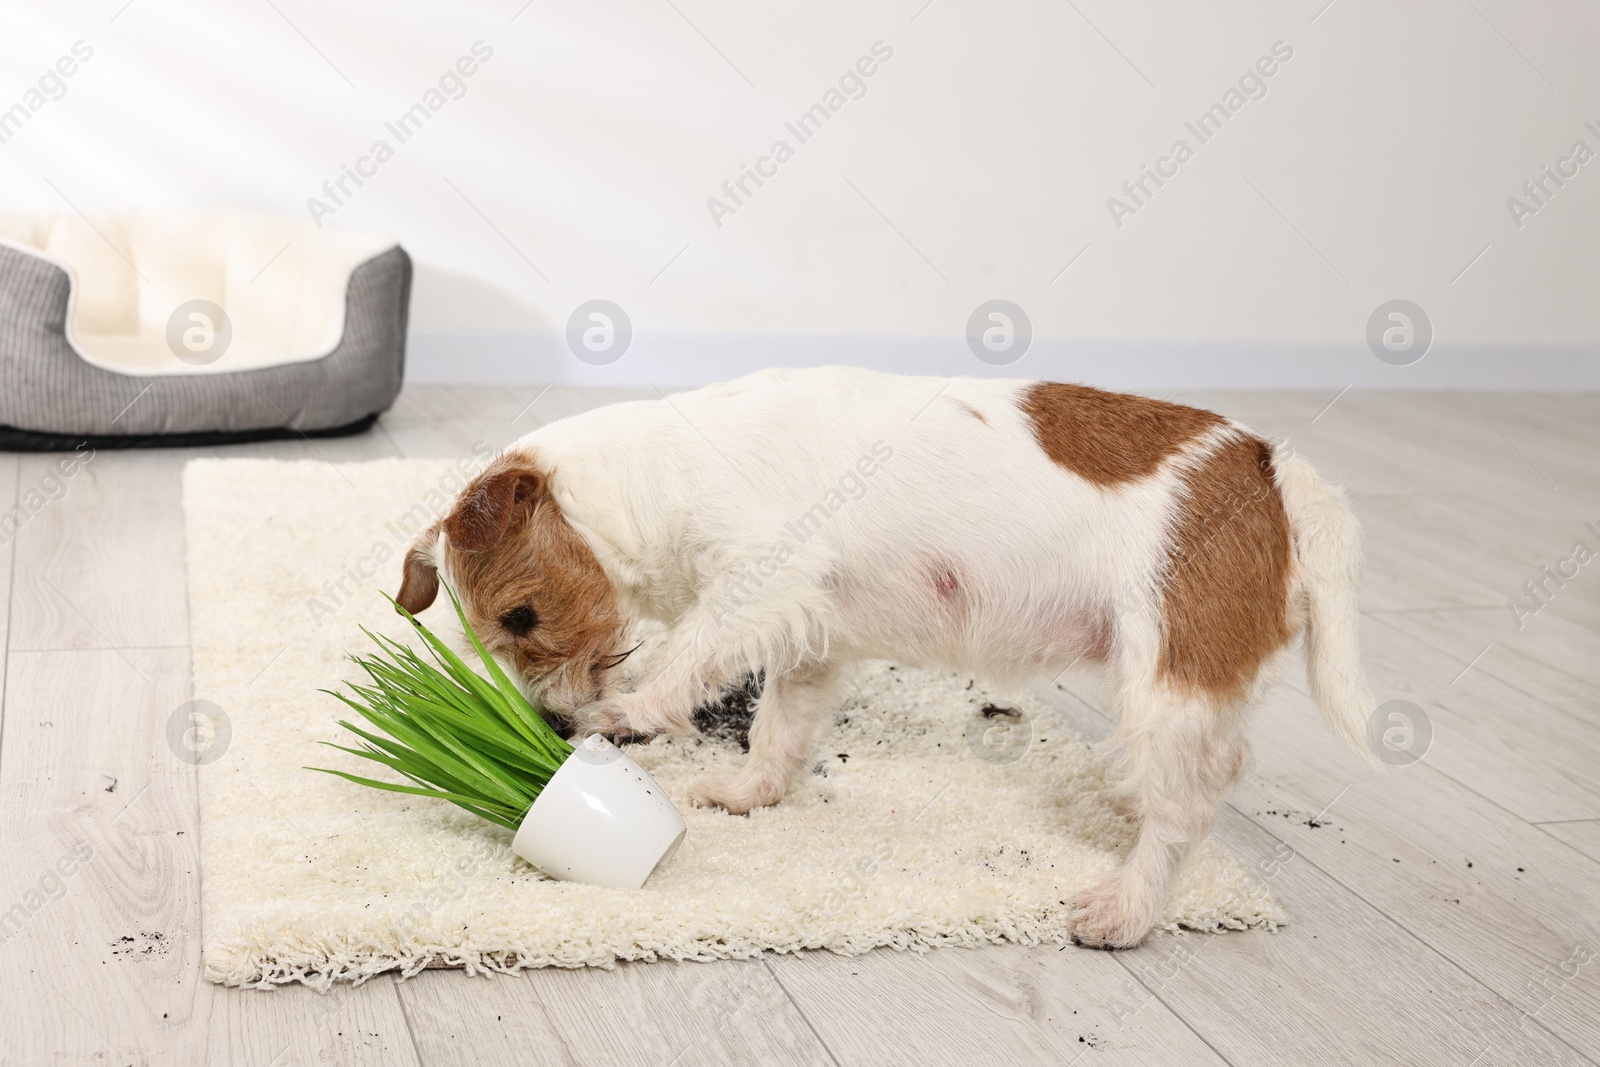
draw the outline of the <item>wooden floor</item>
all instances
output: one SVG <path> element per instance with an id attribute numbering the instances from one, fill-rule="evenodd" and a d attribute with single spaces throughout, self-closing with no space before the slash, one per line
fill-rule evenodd
<path id="1" fill-rule="evenodd" d="M 1235 792 L 1218 832 L 1231 851 L 1269 877 L 1293 924 L 1277 933 L 1163 936 L 1130 953 L 1018 946 L 846 958 L 823 953 L 708 965 L 666 963 L 480 979 L 443 971 L 320 994 L 298 987 L 262 992 L 216 988 L 201 979 L 196 774 L 167 744 L 169 717 L 190 695 L 180 468 L 201 453 L 321 458 L 336 464 L 380 457 L 464 456 L 478 438 L 499 445 L 549 420 L 618 395 L 573 389 L 413 387 L 372 433 L 350 440 L 264 444 L 224 450 L 103 453 L 59 483 L 50 474 L 59 457 L 0 455 L 0 501 L 40 505 L 0 551 L 0 639 L 5 646 L 0 754 L 0 913 L 25 920 L 0 935 L 0 1063 L 187 1064 L 976 1064 L 1564 1064 L 1600 1062 L 1600 560 L 1588 563 L 1517 629 L 1506 600 L 1582 541 L 1600 552 L 1600 397 L 1505 394 L 1343 394 L 1237 394 L 1188 397 L 1292 441 L 1328 475 L 1346 481 L 1368 532 L 1364 649 L 1378 699 L 1410 699 L 1429 715 L 1434 742 L 1420 763 L 1377 774 L 1337 748 L 1293 676 L 1254 719 L 1255 767 Z M 1094 701 L 1059 692 L 1060 710 L 1091 737 L 1106 730 Z"/>

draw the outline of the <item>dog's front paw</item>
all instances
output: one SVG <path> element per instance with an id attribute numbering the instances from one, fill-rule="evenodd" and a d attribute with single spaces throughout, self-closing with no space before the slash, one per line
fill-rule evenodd
<path id="1" fill-rule="evenodd" d="M 646 741 L 665 733 L 685 733 L 693 730 L 687 716 L 675 715 L 662 710 L 643 693 L 625 693 L 603 698 L 580 708 L 577 714 L 587 733 L 600 733 L 617 744 Z"/>
<path id="2" fill-rule="evenodd" d="M 619 745 L 630 742 L 648 740 L 649 736 L 634 727 L 627 710 L 617 698 L 604 698 L 579 707 L 574 715 L 579 723 L 578 733 L 582 736 L 598 734 Z"/>
<path id="3" fill-rule="evenodd" d="M 1154 924 L 1156 916 L 1136 903 L 1134 894 L 1118 881 L 1114 879 L 1077 897 L 1068 916 L 1074 944 L 1109 950 L 1135 947 L 1145 938 Z"/>
<path id="4" fill-rule="evenodd" d="M 717 807 L 737 815 L 746 815 L 753 809 L 777 803 L 782 798 L 783 788 L 763 780 L 735 776 L 713 775 L 698 779 L 690 785 L 690 797 L 696 807 Z"/>

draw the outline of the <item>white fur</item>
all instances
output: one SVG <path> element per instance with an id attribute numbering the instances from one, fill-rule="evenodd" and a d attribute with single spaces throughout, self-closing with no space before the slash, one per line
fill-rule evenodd
<path id="1" fill-rule="evenodd" d="M 1366 729 L 1373 707 L 1360 663 L 1357 594 L 1361 559 L 1360 530 L 1340 490 L 1325 483 L 1305 460 L 1280 447 L 1274 457 L 1277 482 L 1292 527 L 1298 589 L 1305 614 L 1306 671 L 1312 693 L 1329 726 L 1375 765 L 1379 762 L 1368 744 Z"/>
<path id="2" fill-rule="evenodd" d="M 667 623 L 669 634 L 639 688 L 576 710 L 588 729 L 650 733 L 688 730 L 691 710 L 749 672 L 767 673 L 746 766 L 735 776 L 702 783 L 696 798 L 739 812 L 776 801 L 805 766 L 828 715 L 836 667 L 847 660 L 880 659 L 970 671 L 1003 683 L 1055 677 L 1101 647 L 1114 686 L 1122 780 L 1142 832 L 1122 872 L 1077 902 L 1076 933 L 1091 945 L 1135 944 L 1157 920 L 1176 866 L 1211 828 L 1217 803 L 1246 764 L 1239 733 L 1245 709 L 1171 692 L 1157 676 L 1163 629 L 1160 596 L 1173 519 L 1197 463 L 1240 428 L 1229 425 L 1201 436 L 1147 478 L 1107 490 L 1074 474 L 1045 455 L 1017 401 L 1029 382 L 901 377 L 836 367 L 770 372 L 653 401 L 618 404 L 550 424 L 515 443 L 551 471 L 554 496 L 610 577 L 625 613 Z M 1342 501 L 1301 459 L 1282 455 L 1277 478 L 1294 530 L 1293 618 L 1308 620 L 1312 686 L 1334 729 L 1358 746 L 1368 707 L 1357 658 L 1354 599 L 1359 550 L 1357 530 Z M 796 526 L 809 514 L 818 521 L 808 537 Z"/>

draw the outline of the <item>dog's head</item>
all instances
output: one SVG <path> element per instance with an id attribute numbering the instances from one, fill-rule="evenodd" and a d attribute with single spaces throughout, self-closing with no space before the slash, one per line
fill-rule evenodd
<path id="1" fill-rule="evenodd" d="M 415 615 L 431 605 L 437 596 L 441 569 L 456 589 L 469 622 L 489 651 L 501 653 L 530 685 L 539 688 L 546 706 L 570 722 L 574 710 L 609 691 L 613 674 L 622 658 L 623 620 L 609 579 L 589 546 L 566 519 L 551 492 L 548 472 L 529 454 L 506 453 L 496 459 L 462 491 L 450 513 L 418 537 L 408 549 L 398 604 Z"/>

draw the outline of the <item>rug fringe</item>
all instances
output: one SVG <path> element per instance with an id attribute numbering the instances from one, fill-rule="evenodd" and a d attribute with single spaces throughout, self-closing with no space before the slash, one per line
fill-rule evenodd
<path id="1" fill-rule="evenodd" d="M 794 943 L 779 945 L 735 945 L 709 940 L 694 942 L 681 949 L 653 948 L 642 946 L 592 946 L 582 957 L 559 957 L 543 952 L 477 952 L 442 946 L 420 947 L 407 955 L 373 954 L 370 950 L 287 961 L 241 948 L 234 951 L 222 946 L 215 954 L 227 960 L 207 958 L 206 979 L 232 988 L 265 989 L 298 982 L 326 995 L 341 981 L 357 987 L 382 974 L 398 971 L 403 981 L 429 969 L 457 969 L 471 976 L 515 973 L 552 967 L 614 969 L 618 962 L 709 962 L 757 958 L 764 953 L 785 954 L 821 950 L 852 957 L 880 948 L 921 953 L 944 947 L 977 947 L 1008 942 L 1025 946 L 1069 944 L 1071 935 L 1063 925 L 1049 924 L 1036 927 L 1010 927 L 1004 930 L 970 927 L 939 933 L 905 930 L 866 939 L 846 938 L 834 943 Z M 1219 914 L 1209 926 L 1181 922 L 1163 922 L 1155 928 L 1164 932 L 1214 933 L 1252 929 L 1274 932 L 1288 923 L 1281 912 L 1263 913 L 1245 920 Z"/>

